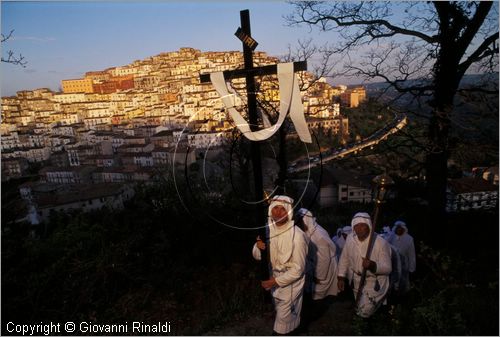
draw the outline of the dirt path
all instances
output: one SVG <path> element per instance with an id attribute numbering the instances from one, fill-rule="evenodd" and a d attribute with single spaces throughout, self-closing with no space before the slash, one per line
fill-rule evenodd
<path id="1" fill-rule="evenodd" d="M 298 332 L 298 335 L 303 336 L 311 335 L 315 336 L 328 335 L 334 335 L 347 336 L 352 335 L 351 325 L 353 314 L 353 302 L 349 299 L 335 299 L 328 305 L 328 309 L 322 314 L 314 320 L 310 322 L 305 331 Z M 207 335 L 218 335 L 227 336 L 232 335 L 236 336 L 247 335 L 260 335 L 262 336 L 271 335 L 274 319 L 274 312 L 270 312 L 260 313 L 246 320 L 234 323 L 209 332 Z"/>

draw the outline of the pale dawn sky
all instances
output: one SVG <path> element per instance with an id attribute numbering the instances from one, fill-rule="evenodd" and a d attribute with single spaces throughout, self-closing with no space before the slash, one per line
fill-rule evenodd
<path id="1" fill-rule="evenodd" d="M 12 1 L 1 1 L 1 30 L 4 35 L 14 29 L 13 37 L 1 45 L 3 56 L 9 49 L 22 54 L 27 62 L 26 68 L 5 63 L 1 63 L 1 96 L 15 95 L 16 91 L 46 87 L 58 91 L 62 79 L 81 78 L 85 72 L 123 65 L 164 52 L 177 50 L 181 47 L 191 47 L 206 51 L 241 50 L 241 42 L 233 35 L 240 24 L 239 10 L 250 9 L 252 36 L 259 42 L 258 49 L 276 57 L 285 54 L 289 45 L 295 45 L 298 39 L 312 38 L 316 41 L 326 41 L 333 36 L 303 27 L 287 27 L 283 16 L 293 12 L 293 6 L 283 1 L 209 1 L 185 2 L 163 1 L 138 2 L 132 1 L 84 2 L 38 1 L 34 2 Z"/>

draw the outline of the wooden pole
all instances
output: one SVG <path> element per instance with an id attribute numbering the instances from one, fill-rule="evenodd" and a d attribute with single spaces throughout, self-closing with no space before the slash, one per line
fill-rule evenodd
<path id="1" fill-rule="evenodd" d="M 376 203 L 373 218 L 370 234 L 368 246 L 367 248 L 366 259 L 370 259 L 373 248 L 376 235 L 375 228 L 378 222 L 378 218 L 380 213 L 380 203 Z M 356 298 L 355 306 L 358 307 L 359 303 L 362 293 L 366 280 L 367 269 L 363 268 L 357 293 Z"/>
<path id="2" fill-rule="evenodd" d="M 277 64 L 258 67 L 253 67 L 253 51 L 258 43 L 251 36 L 249 10 L 241 10 L 240 17 L 241 26 L 235 34 L 242 42 L 243 47 L 244 69 L 228 70 L 223 72 L 223 75 L 226 80 L 245 77 L 246 81 L 246 89 L 248 100 L 248 115 L 251 132 L 259 130 L 258 121 L 255 76 L 262 76 L 266 75 L 277 74 Z M 254 180 L 254 195 L 256 208 L 255 215 L 256 227 L 263 227 L 259 232 L 261 239 L 266 243 L 267 235 L 266 227 L 267 223 L 266 209 L 264 197 L 262 167 L 259 142 L 252 141 L 250 145 L 251 157 Z M 266 280 L 270 278 L 268 265 L 269 257 L 268 248 L 262 254 L 262 279 Z M 307 71 L 307 61 L 293 62 L 294 72 Z M 210 82 L 210 74 L 200 74 L 200 83 L 205 83 Z M 283 149 L 280 154 L 280 162 L 285 163 L 280 165 L 286 165 L 286 160 Z M 286 175 L 281 175 L 280 180 L 286 179 Z M 285 134 L 281 130 L 281 139 Z"/>
<path id="3" fill-rule="evenodd" d="M 251 141 L 251 153 L 254 182 L 254 195 L 257 209 L 255 215 L 256 226 L 260 227 L 264 226 L 260 232 L 260 236 L 263 241 L 267 242 L 266 237 L 267 237 L 265 225 L 266 225 L 266 219 L 264 206 L 264 195 L 260 147 L 260 143 Z M 256 89 L 254 75 L 250 70 L 253 68 L 253 53 L 250 47 L 242 41 L 245 71 L 247 71 L 246 76 L 246 88 L 248 103 L 248 112 L 250 127 L 252 131 L 258 131 L 258 126 L 257 104 L 256 95 Z M 261 277 L 263 281 L 269 279 L 269 269 L 268 244 L 266 244 L 266 249 L 261 252 Z M 251 37 L 251 32 L 249 10 L 242 10 L 240 13 L 241 31 Z"/>
<path id="4" fill-rule="evenodd" d="M 385 174 L 383 174 L 378 176 L 373 179 L 373 183 L 377 185 L 377 192 L 375 198 L 375 206 L 369 240 L 366 255 L 366 259 L 370 260 L 371 255 L 376 237 L 376 233 L 375 229 L 378 223 L 379 218 L 381 213 L 381 207 L 384 202 L 384 198 L 387 196 L 388 188 L 392 186 L 394 182 L 391 177 Z M 355 306 L 358 307 L 359 303 L 366 280 L 367 269 L 363 268 L 357 293 L 355 301 Z"/>

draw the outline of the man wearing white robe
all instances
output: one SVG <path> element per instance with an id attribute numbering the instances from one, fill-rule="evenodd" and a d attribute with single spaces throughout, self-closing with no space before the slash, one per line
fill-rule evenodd
<path id="1" fill-rule="evenodd" d="M 340 226 L 338 229 L 337 227 L 336 233 L 335 235 L 331 237 L 331 239 L 338 248 L 338 246 L 337 241 L 341 239 L 342 235 L 341 236 L 342 232 L 342 228 Z"/>
<path id="2" fill-rule="evenodd" d="M 352 233 L 352 229 L 351 226 L 344 226 L 342 229 L 342 234 L 343 241 L 341 245 L 340 246 L 340 250 L 342 250 L 344 246 L 348 235 Z"/>
<path id="3" fill-rule="evenodd" d="M 307 275 L 306 276 L 306 291 L 312 293 L 312 300 L 319 300 L 331 295 L 336 296 L 338 292 L 336 279 L 337 273 L 337 259 L 336 246 L 332 241 L 327 231 L 317 223 L 311 212 L 305 208 L 301 208 L 298 212 L 298 216 L 302 220 L 304 232 L 309 242 L 308 252 L 306 264 Z"/>
<path id="4" fill-rule="evenodd" d="M 385 300 L 387 293 L 390 287 L 389 276 L 392 270 L 391 257 L 391 250 L 388 243 L 371 230 L 372 225 L 370 216 L 366 213 L 356 213 L 353 218 L 351 224 L 353 230 L 353 234 L 348 236 L 339 262 L 338 281 L 338 285 L 339 291 L 343 291 L 345 286 L 345 279 L 351 270 L 353 274 L 353 290 L 355 295 L 357 295 L 363 269 L 367 269 L 365 283 L 356 310 L 357 315 L 366 318 L 372 316 Z M 371 235 L 375 235 L 370 259 L 366 259 L 366 256 Z"/>
<path id="5" fill-rule="evenodd" d="M 352 231 L 351 226 L 345 226 L 341 228 L 339 228 L 339 232 L 338 236 L 333 237 L 332 239 L 335 244 L 337 248 L 337 256 L 340 257 L 342 249 L 343 249 L 347 237 Z"/>
<path id="6" fill-rule="evenodd" d="M 393 245 L 391 243 L 391 238 L 394 234 L 389 226 L 384 226 L 381 234 L 379 236 L 383 238 L 389 243 L 391 250 L 392 271 L 390 275 L 390 285 L 391 283 L 390 289 L 399 292 L 400 288 L 400 284 L 402 272 L 402 267 L 401 256 L 398 249 Z"/>
<path id="7" fill-rule="evenodd" d="M 299 326 L 305 280 L 305 269 L 308 246 L 306 237 L 303 231 L 295 225 L 292 219 L 293 213 L 293 199 L 286 196 L 275 196 L 271 201 L 268 214 L 268 220 L 270 256 L 272 275 L 271 279 L 260 282 L 263 288 L 272 292 L 276 313 L 274 325 L 274 331 L 279 334 L 288 334 Z M 255 259 L 261 260 L 261 249 L 265 249 L 266 244 L 258 238 L 252 252 Z"/>
<path id="8" fill-rule="evenodd" d="M 403 293 L 409 290 L 410 286 L 409 273 L 415 272 L 416 268 L 416 261 L 414 241 L 411 235 L 408 234 L 408 230 L 406 224 L 402 221 L 396 221 L 393 228 L 393 233 L 388 241 L 398 250 L 401 258 L 401 275 L 399 284 L 400 284 L 399 290 Z"/>
<path id="9" fill-rule="evenodd" d="M 352 234 L 352 230 L 351 226 L 345 226 L 341 228 L 341 239 L 340 239 L 336 242 L 337 252 L 337 259 L 339 260 L 346 241 L 348 236 Z M 346 276 L 350 285 L 353 279 L 352 270 L 350 270 Z"/>

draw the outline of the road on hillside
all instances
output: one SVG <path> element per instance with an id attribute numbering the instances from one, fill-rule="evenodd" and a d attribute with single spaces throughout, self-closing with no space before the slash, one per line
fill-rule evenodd
<path id="1" fill-rule="evenodd" d="M 386 140 L 391 135 L 401 130 L 407 125 L 408 121 L 407 115 L 399 114 L 389 123 L 366 138 L 358 142 L 349 145 L 340 149 L 330 149 L 308 158 L 302 158 L 295 161 L 291 162 L 288 168 L 288 173 L 295 173 L 307 170 L 337 158 L 341 158 L 351 153 L 356 153 L 367 147 L 372 148 L 380 142 Z"/>

